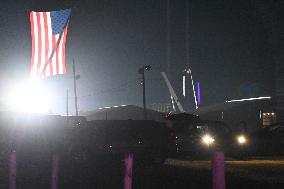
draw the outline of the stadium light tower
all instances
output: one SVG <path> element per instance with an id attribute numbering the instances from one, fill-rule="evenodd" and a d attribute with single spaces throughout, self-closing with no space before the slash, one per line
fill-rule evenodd
<path id="1" fill-rule="evenodd" d="M 149 65 L 145 65 L 147 66 L 144 66 L 138 69 L 138 73 L 142 75 L 142 79 L 143 95 L 143 105 L 144 115 L 144 119 L 147 120 L 147 114 L 146 105 L 146 101 L 145 86 L 145 70 L 149 71 L 151 68 L 151 66 Z"/>

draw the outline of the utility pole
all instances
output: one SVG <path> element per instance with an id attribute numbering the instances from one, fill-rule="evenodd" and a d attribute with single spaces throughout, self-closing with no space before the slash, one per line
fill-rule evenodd
<path id="1" fill-rule="evenodd" d="M 75 62 L 73 58 L 73 75 L 74 85 L 74 89 L 75 103 L 76 116 L 78 116 L 78 111 L 77 96 L 77 92 L 76 79 L 77 81 L 80 77 L 80 75 L 76 75 Z"/>
<path id="2" fill-rule="evenodd" d="M 145 70 L 150 70 L 151 68 L 151 66 L 149 65 L 145 66 L 144 66 L 140 68 L 139 67 L 138 73 L 142 75 L 142 80 L 143 96 L 143 105 L 144 119 L 147 120 L 147 115 L 146 104 L 146 100 L 145 85 Z"/>
<path id="3" fill-rule="evenodd" d="M 145 86 L 145 72 L 143 68 L 142 76 L 142 80 L 143 94 L 143 105 L 144 115 L 144 119 L 147 120 L 147 116 L 146 105 L 146 101 Z"/>
<path id="4" fill-rule="evenodd" d="M 68 120 L 69 112 L 69 93 L 68 95 L 69 92 L 67 88 L 66 95 L 66 115 Z"/>

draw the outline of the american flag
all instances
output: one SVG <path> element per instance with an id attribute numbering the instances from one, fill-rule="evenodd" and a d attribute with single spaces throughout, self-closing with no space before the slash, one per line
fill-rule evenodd
<path id="1" fill-rule="evenodd" d="M 65 10 L 54 11 L 48 12 L 36 12 L 34 11 L 30 12 L 31 33 L 32 39 L 32 53 L 30 73 L 31 78 L 38 79 L 53 75 L 62 74 L 66 74 L 65 51 L 65 47 L 67 32 L 68 23 L 71 12 L 71 9 L 67 9 Z"/>

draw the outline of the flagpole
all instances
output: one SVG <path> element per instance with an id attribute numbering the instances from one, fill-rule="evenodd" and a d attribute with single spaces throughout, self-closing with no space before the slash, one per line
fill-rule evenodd
<path id="1" fill-rule="evenodd" d="M 78 116 L 78 109 L 77 98 L 77 94 L 76 79 L 77 79 L 75 67 L 75 62 L 73 57 L 73 75 L 74 85 L 74 89 L 75 103 L 76 116 Z"/>
<path id="2" fill-rule="evenodd" d="M 49 65 L 53 56 L 58 48 L 60 42 L 63 35 L 64 31 L 59 35 L 59 37 L 56 43 L 54 48 L 52 50 L 51 54 L 47 60 L 46 61 L 44 65 L 44 67 L 40 74 L 40 77 L 42 77 L 42 76 L 46 70 L 48 65 Z"/>
<path id="3" fill-rule="evenodd" d="M 42 76 L 46 70 L 48 65 L 49 65 L 54 54 L 58 48 L 60 42 L 63 35 L 65 29 L 68 24 L 70 19 L 70 14 L 64 26 L 64 28 L 62 32 L 63 33 L 60 33 L 59 37 L 56 43 L 54 48 L 53 48 L 51 53 L 47 60 L 45 62 L 44 67 L 40 74 L 40 77 L 42 77 Z"/>

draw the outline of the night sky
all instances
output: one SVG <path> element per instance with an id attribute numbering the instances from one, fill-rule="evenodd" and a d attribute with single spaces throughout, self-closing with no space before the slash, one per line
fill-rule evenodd
<path id="1" fill-rule="evenodd" d="M 130 104 L 142 106 L 142 87 L 140 83 L 140 77 L 137 71 L 139 67 L 150 64 L 153 68 L 146 75 L 147 105 L 151 108 L 153 103 L 170 103 L 170 95 L 162 78 L 160 72 L 167 70 L 167 0 L 120 0 L 95 0 L 61 1 L 35 0 L 33 1 L 1 1 L 0 12 L 0 36 L 1 40 L 0 53 L 0 86 L 3 95 L 14 84 L 28 79 L 31 54 L 31 41 L 29 17 L 29 11 L 33 10 L 42 11 L 57 10 L 71 7 L 72 11 L 68 31 L 66 52 L 68 66 L 67 75 L 47 78 L 41 82 L 52 92 L 54 102 L 51 109 L 52 113 L 64 113 L 66 90 L 69 89 L 71 100 L 73 96 L 72 79 L 72 58 L 76 61 L 77 70 L 81 77 L 78 81 L 78 100 L 79 110 L 84 111 L 91 110 L 101 107 L 125 104 Z M 171 74 L 171 81 L 179 97 L 182 98 L 182 71 L 188 64 L 192 70 L 194 81 L 200 81 L 201 87 L 201 105 L 204 106 L 225 101 L 230 99 L 254 97 L 270 95 L 271 85 L 270 73 L 272 69 L 271 57 L 267 43 L 267 35 L 262 24 L 262 20 L 258 14 L 253 1 L 243 0 L 190 0 L 188 9 L 189 19 L 189 62 L 186 64 L 186 54 L 185 45 L 186 1 L 175 1 L 171 0 Z M 183 105 L 188 109 L 193 107 L 193 97 Z M 70 100 L 70 107 L 72 112 L 74 107 Z M 1 98 L 3 104 L 5 99 Z"/>

